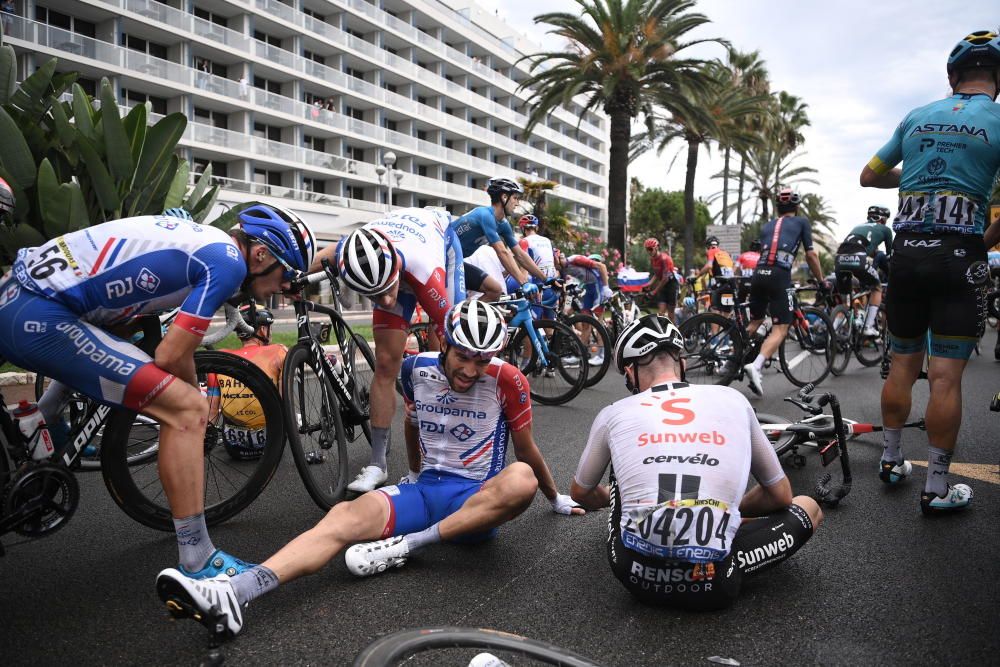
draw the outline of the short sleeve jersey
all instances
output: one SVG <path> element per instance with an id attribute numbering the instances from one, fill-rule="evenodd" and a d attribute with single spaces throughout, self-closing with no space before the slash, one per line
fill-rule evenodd
<path id="1" fill-rule="evenodd" d="M 574 478 L 577 484 L 589 490 L 599 484 L 609 462 L 612 466 L 621 500 L 620 538 L 627 548 L 647 555 L 688 562 L 711 562 L 727 556 L 741 521 L 739 507 L 751 473 L 762 485 L 771 486 L 786 476 L 746 397 L 732 387 L 667 383 L 626 398 L 603 409 L 596 418 Z"/>
<path id="2" fill-rule="evenodd" d="M 547 279 L 556 277 L 557 273 L 555 266 L 553 248 L 551 240 L 539 234 L 535 234 L 525 235 L 519 242 L 520 247 L 524 250 L 539 268 Z"/>
<path id="3" fill-rule="evenodd" d="M 757 268 L 779 267 L 787 270 L 791 269 L 800 245 L 807 251 L 814 249 L 809 221 L 804 217 L 788 215 L 782 215 L 765 223 L 761 231 L 760 239 L 762 248 Z"/>
<path id="4" fill-rule="evenodd" d="M 266 423 L 265 415 L 258 399 L 241 383 L 227 376 L 213 378 L 220 390 L 221 400 L 220 404 L 222 413 L 227 417 L 226 426 L 233 425 L 254 430 L 263 428 Z M 280 386 L 281 374 L 288 347 L 278 344 L 264 346 L 251 345 L 238 349 L 225 351 L 248 360 L 262 370 L 276 386 Z M 210 378 L 209 387 L 213 384 Z"/>
<path id="5" fill-rule="evenodd" d="M 758 263 L 760 258 L 760 253 L 752 251 L 745 251 L 738 256 L 737 263 L 741 270 L 743 276 L 752 275 L 752 274 Z"/>
<path id="6" fill-rule="evenodd" d="M 506 219 L 497 222 L 492 206 L 481 206 L 473 209 L 464 215 L 452 221 L 451 225 L 459 238 L 464 256 L 471 256 L 479 246 L 492 244 L 502 240 L 508 248 L 514 248 L 517 242 L 510 224 Z"/>
<path id="7" fill-rule="evenodd" d="M 592 284 L 600 282 L 600 273 L 598 269 L 598 263 L 583 255 L 572 255 L 567 258 L 566 263 L 565 271 L 567 275 L 574 278 L 583 284 Z"/>
<path id="8" fill-rule="evenodd" d="M 673 260 L 667 252 L 658 252 L 651 257 L 651 276 L 653 280 L 657 281 L 661 280 L 665 277 L 669 279 L 673 274 L 675 269 Z"/>
<path id="9" fill-rule="evenodd" d="M 409 356 L 403 362 L 400 374 L 407 419 L 418 428 L 423 470 L 436 470 L 483 482 L 504 469 L 509 434 L 528 427 L 532 419 L 530 392 L 527 380 L 517 367 L 496 358 L 492 360 L 485 373 L 466 393 L 452 391 L 443 371 L 438 351 Z"/>
<path id="10" fill-rule="evenodd" d="M 880 245 L 884 245 L 887 254 L 891 253 L 891 249 L 893 240 L 893 233 L 891 227 L 875 222 L 866 222 L 853 228 L 849 235 L 860 236 L 867 239 L 866 250 L 869 256 L 874 257 Z"/>
<path id="11" fill-rule="evenodd" d="M 495 279 L 501 286 L 505 294 L 507 291 L 503 267 L 494 249 L 489 246 L 481 246 L 469 257 L 464 261 L 482 270 L 490 277 Z"/>
<path id="12" fill-rule="evenodd" d="M 989 197 L 1000 170 L 1000 107 L 985 95 L 956 94 L 910 111 L 891 137 L 867 165 L 877 174 L 883 174 L 902 161 L 898 211 L 893 222 L 895 232 L 982 234 L 986 225 Z"/>
<path id="13" fill-rule="evenodd" d="M 732 277 L 734 274 L 734 263 L 730 254 L 720 247 L 711 247 L 706 253 L 708 262 L 712 263 L 712 275 L 716 277 Z"/>
<path id="14" fill-rule="evenodd" d="M 60 302 L 86 321 L 99 326 L 115 325 L 141 314 L 160 312 L 181 306 L 175 324 L 203 336 L 214 313 L 240 288 L 246 273 L 246 263 L 237 246 L 226 231 L 168 216 L 143 216 L 108 222 L 57 237 L 40 246 L 20 250 L 13 266 L 14 277 L 28 290 Z"/>

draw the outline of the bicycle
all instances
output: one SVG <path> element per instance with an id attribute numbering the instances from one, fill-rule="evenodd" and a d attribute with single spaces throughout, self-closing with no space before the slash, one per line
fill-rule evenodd
<path id="1" fill-rule="evenodd" d="M 529 301 L 518 291 L 493 304 L 505 312 L 508 323 L 508 339 L 502 353 L 506 361 L 518 367 L 528 379 L 532 399 L 543 405 L 557 405 L 566 403 L 581 392 L 586 382 L 589 367 L 586 361 L 586 348 L 574 330 L 564 323 L 548 319 L 533 319 Z"/>
<path id="2" fill-rule="evenodd" d="M 886 331 L 884 309 L 880 307 L 876 323 L 880 336 L 873 338 L 862 335 L 866 316 L 867 299 L 862 299 L 868 292 L 856 292 L 853 286 L 841 303 L 837 303 L 830 308 L 829 317 L 832 323 L 835 337 L 835 348 L 830 372 L 839 377 L 846 369 L 852 354 L 864 367 L 873 367 L 881 362 L 886 344 Z M 828 297 L 828 305 L 835 300 Z"/>
<path id="3" fill-rule="evenodd" d="M 748 301 L 736 305 L 736 286 L 733 279 L 722 279 L 716 294 L 719 306 L 733 306 L 733 313 L 729 316 L 713 312 L 699 313 L 684 321 L 679 328 L 685 339 L 685 373 L 688 382 L 728 385 L 735 379 L 743 380 L 745 375 L 744 366 L 755 358 L 764 339 L 759 333 L 751 334 L 746 330 L 750 320 Z M 833 326 L 828 316 L 820 309 L 799 304 L 798 293 L 804 291 L 814 291 L 816 287 L 792 287 L 787 290 L 793 309 L 793 318 L 787 334 L 778 349 L 780 368 L 789 381 L 800 387 L 821 382 L 830 372 L 833 350 Z"/>
<path id="4" fill-rule="evenodd" d="M 588 372 L 584 387 L 589 388 L 600 382 L 607 373 L 611 363 L 613 339 L 601 320 L 593 315 L 582 312 L 582 290 L 578 284 L 567 286 L 560 296 L 555 309 L 556 319 L 574 329 L 580 337 L 587 351 L 586 360 L 591 367 Z M 599 364 L 589 364 L 596 354 L 601 360 Z M 588 327 L 586 339 L 583 334 L 584 327 Z"/>
<path id="5" fill-rule="evenodd" d="M 287 352 L 282 375 L 282 400 L 290 446 L 297 469 L 310 496 L 321 509 L 327 510 L 345 498 L 348 469 L 347 445 L 363 435 L 371 443 L 371 430 L 369 416 L 371 383 L 374 377 L 375 357 L 367 341 L 352 330 L 342 316 L 339 279 L 328 263 L 324 262 L 324 271 L 303 276 L 292 282 L 296 292 L 306 285 L 329 279 L 334 296 L 332 308 L 307 300 L 293 301 L 298 327 L 298 342 Z M 310 313 L 318 313 L 328 317 L 341 354 L 339 370 L 320 344 L 315 327 L 310 326 Z"/>

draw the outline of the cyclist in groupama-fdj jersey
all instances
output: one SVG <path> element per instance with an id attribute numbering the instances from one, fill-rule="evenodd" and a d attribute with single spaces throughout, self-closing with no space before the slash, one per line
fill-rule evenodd
<path id="1" fill-rule="evenodd" d="M 406 483 L 386 487 L 334 506 L 320 522 L 256 568 L 233 577 L 198 582 L 171 568 L 158 575 L 159 596 L 212 629 L 220 622 L 230 635 L 242 630 L 244 605 L 280 585 L 318 571 L 346 547 L 346 568 L 357 576 L 371 576 L 403 565 L 417 550 L 439 542 L 479 542 L 493 538 L 500 526 L 524 512 L 539 488 L 551 503 L 554 512 L 566 515 L 584 513 L 568 496 L 559 494 L 550 472 L 532 437 L 530 391 L 526 377 L 515 367 L 495 357 L 504 345 L 507 330 L 501 312 L 487 303 L 468 300 L 456 305 L 447 316 L 443 352 L 410 356 L 404 364 L 401 376 L 407 407 L 405 427 L 410 474 Z M 517 462 L 505 464 L 510 439 Z"/>
<path id="2" fill-rule="evenodd" d="M 680 356 L 685 344 L 681 333 L 666 317 L 647 315 L 630 324 L 617 339 L 615 357 L 618 370 L 625 374 L 627 388 L 634 394 L 603 409 L 595 419 L 571 487 L 571 497 L 590 510 L 611 505 L 607 553 L 614 574 L 633 595 L 644 602 L 704 610 L 726 607 L 736 598 L 742 577 L 768 570 L 800 549 L 819 525 L 823 514 L 814 500 L 805 496 L 793 498 L 791 486 L 748 401 L 735 388 L 685 383 Z M 610 488 L 599 485 L 610 463 Z M 745 492 L 750 474 L 760 485 Z"/>
<path id="3" fill-rule="evenodd" d="M 930 341 L 928 371 L 930 389 L 926 425 L 930 448 L 927 479 L 921 499 L 921 508 L 926 514 L 964 509 L 972 500 L 972 489 L 966 484 L 948 485 L 947 474 L 961 423 L 961 381 L 968 358 L 984 330 L 988 276 L 986 249 L 1000 241 L 1000 224 L 994 222 L 984 233 L 989 197 L 1000 170 L 1000 107 L 995 102 L 1000 85 L 1000 36 L 988 29 L 969 34 L 953 48 L 946 65 L 952 95 L 909 112 L 892 136 L 864 168 L 860 178 L 862 186 L 899 189 L 899 208 L 893 223 L 895 232 L 886 307 L 893 357 L 890 373 L 881 393 L 885 445 L 879 474 L 884 483 L 893 484 L 905 479 L 913 468 L 900 451 L 901 428 L 910 413 L 912 387 L 922 369 L 929 334 Z"/>
<path id="4" fill-rule="evenodd" d="M 20 249 L 10 274 L 0 279 L 0 355 L 23 368 L 39 372 L 102 403 L 142 412 L 159 422 L 159 475 L 175 521 L 181 569 L 192 576 L 207 577 L 244 568 L 246 564 L 214 547 L 205 524 L 203 447 L 206 405 L 197 383 L 193 356 L 215 311 L 240 290 L 262 300 L 289 286 L 292 277 L 309 266 L 316 245 L 310 230 L 296 215 L 274 206 L 257 204 L 239 213 L 239 226 L 228 232 L 171 216 L 143 216 L 109 222 L 59 236 L 37 247 Z M 152 357 L 112 332 L 139 315 L 164 311 L 179 306 L 180 310 Z M 14 200 L 6 183 L 0 182 L 0 202 Z M 63 409 L 57 405 L 48 418 L 54 421 Z M 12 207 L 0 205 L 0 215 L 10 215 Z"/>

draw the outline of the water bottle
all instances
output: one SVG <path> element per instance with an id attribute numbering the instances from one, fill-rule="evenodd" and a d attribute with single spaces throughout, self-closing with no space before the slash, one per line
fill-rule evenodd
<path id="1" fill-rule="evenodd" d="M 337 356 L 331 353 L 327 354 L 327 358 L 333 367 L 334 371 L 343 383 L 347 386 L 349 386 L 348 381 L 348 377 L 344 367 Z"/>
<path id="2" fill-rule="evenodd" d="M 471 661 L 469 662 L 468 667 L 509 667 L 509 664 L 496 656 L 487 652 L 482 652 L 473 657 Z"/>
<path id="3" fill-rule="evenodd" d="M 25 439 L 26 444 L 33 460 L 42 460 L 50 456 L 54 451 L 54 444 L 43 417 L 36 404 L 22 399 L 12 414 L 18 423 L 19 428 Z"/>

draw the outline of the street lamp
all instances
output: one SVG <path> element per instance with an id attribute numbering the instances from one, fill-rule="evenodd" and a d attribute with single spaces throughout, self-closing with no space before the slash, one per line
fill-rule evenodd
<path id="1" fill-rule="evenodd" d="M 383 165 L 378 165 L 375 170 L 381 186 L 383 176 L 386 176 L 387 196 L 387 205 L 386 210 L 391 212 L 393 184 L 391 180 L 395 179 L 397 188 L 399 186 L 403 177 L 402 171 L 393 168 L 397 158 L 394 152 L 389 151 L 383 155 L 382 161 Z"/>

